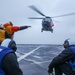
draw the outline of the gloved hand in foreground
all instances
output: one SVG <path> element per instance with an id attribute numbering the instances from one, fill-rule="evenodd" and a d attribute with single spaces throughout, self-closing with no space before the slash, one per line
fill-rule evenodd
<path id="1" fill-rule="evenodd" d="M 53 75 L 53 69 L 48 68 L 48 71 L 49 75 Z"/>

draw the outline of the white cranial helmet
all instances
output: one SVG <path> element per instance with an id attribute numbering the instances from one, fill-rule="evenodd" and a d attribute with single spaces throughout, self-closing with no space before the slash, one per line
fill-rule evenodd
<path id="1" fill-rule="evenodd" d="M 16 45 L 15 41 L 11 39 L 5 39 L 1 44 L 1 46 L 9 47 L 10 48 L 15 51 L 16 51 L 17 48 Z"/>
<path id="2" fill-rule="evenodd" d="M 73 39 L 69 39 L 71 38 L 65 40 L 63 45 L 66 47 L 67 47 L 71 45 L 75 45 L 75 40 Z"/>

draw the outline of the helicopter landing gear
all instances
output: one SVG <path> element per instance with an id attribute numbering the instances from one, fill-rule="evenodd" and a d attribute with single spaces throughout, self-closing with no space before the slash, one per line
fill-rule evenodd
<path id="1" fill-rule="evenodd" d="M 53 33 L 53 29 L 49 28 L 43 28 L 42 27 L 41 32 L 46 31 L 51 31 L 49 32 Z"/>
<path id="2" fill-rule="evenodd" d="M 53 33 L 53 29 L 51 29 L 52 34 Z"/>
<path id="3" fill-rule="evenodd" d="M 42 27 L 41 31 L 42 33 L 44 29 Z"/>

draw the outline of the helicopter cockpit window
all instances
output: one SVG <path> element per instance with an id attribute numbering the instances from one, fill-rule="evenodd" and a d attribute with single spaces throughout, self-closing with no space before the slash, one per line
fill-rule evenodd
<path id="1" fill-rule="evenodd" d="M 49 18 L 45 18 L 44 21 L 52 22 L 51 21 L 51 19 Z"/>

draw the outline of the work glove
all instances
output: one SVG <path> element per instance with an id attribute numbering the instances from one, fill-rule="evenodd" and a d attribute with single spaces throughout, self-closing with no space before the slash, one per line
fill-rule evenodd
<path id="1" fill-rule="evenodd" d="M 21 26 L 19 30 L 27 29 L 28 28 L 32 26 Z"/>
<path id="2" fill-rule="evenodd" d="M 53 69 L 48 68 L 48 71 L 49 75 L 51 75 L 49 74 L 53 75 Z"/>
<path id="3" fill-rule="evenodd" d="M 26 26 L 28 28 L 32 26 Z"/>

